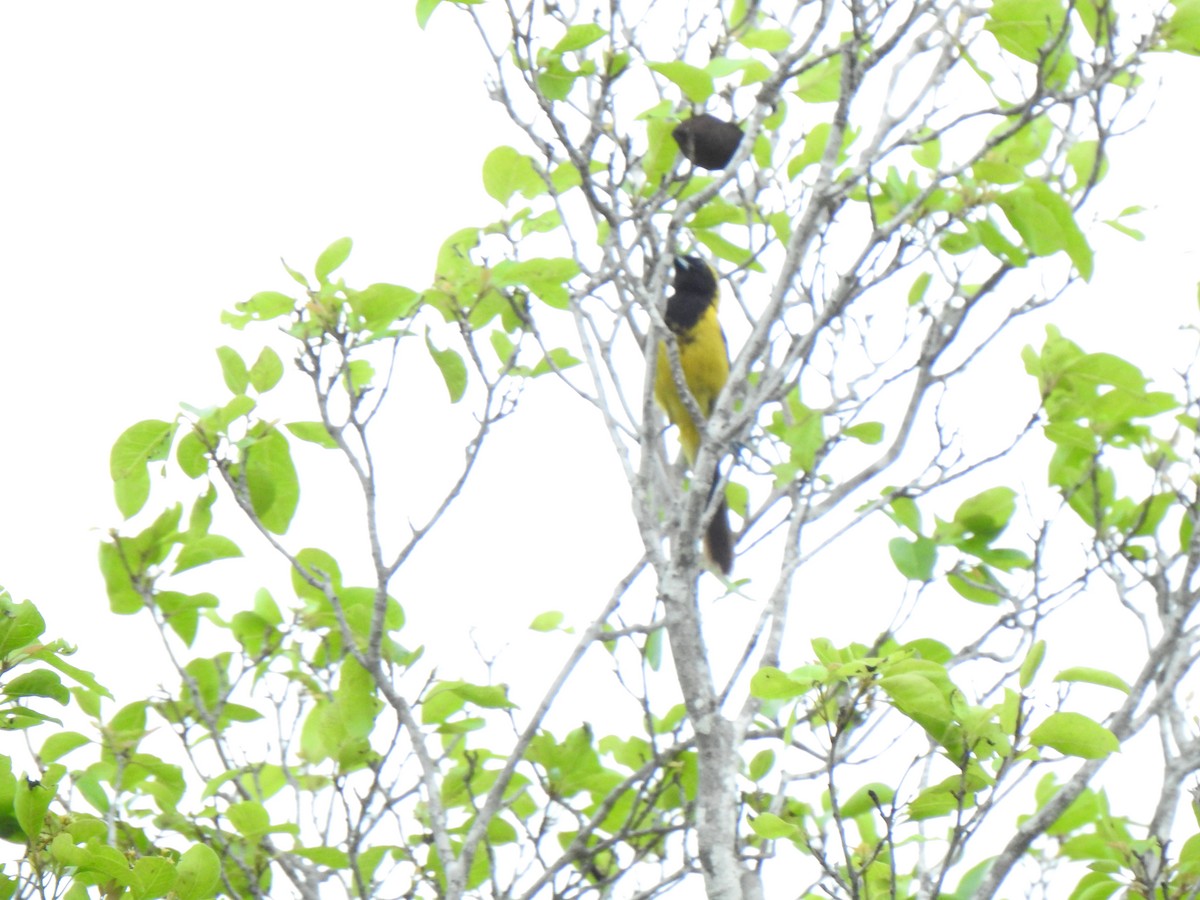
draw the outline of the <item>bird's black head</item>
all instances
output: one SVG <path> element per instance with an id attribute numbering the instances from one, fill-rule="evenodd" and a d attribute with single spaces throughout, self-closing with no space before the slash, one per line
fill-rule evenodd
<path id="1" fill-rule="evenodd" d="M 707 300 L 716 294 L 717 286 L 715 273 L 705 261 L 695 256 L 675 256 L 674 263 L 675 274 L 674 281 L 675 293 L 692 293 L 704 295 Z"/>
<path id="2" fill-rule="evenodd" d="M 668 300 L 665 315 L 668 326 L 678 334 L 686 333 L 694 326 L 709 306 L 717 303 L 718 289 L 715 271 L 703 260 L 694 256 L 677 256 L 674 260 L 674 292 Z"/>

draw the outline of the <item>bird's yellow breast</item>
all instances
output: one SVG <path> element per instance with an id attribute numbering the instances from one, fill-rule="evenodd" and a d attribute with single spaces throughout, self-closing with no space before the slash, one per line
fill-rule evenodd
<path id="1" fill-rule="evenodd" d="M 728 379 L 729 363 L 725 337 L 718 321 L 716 304 L 712 302 L 692 328 L 676 335 L 681 367 L 687 385 L 701 413 L 709 416 L 718 395 Z M 689 464 L 694 462 L 700 444 L 700 433 L 677 390 L 665 344 L 660 343 L 657 361 L 654 396 L 656 401 L 665 411 L 671 423 L 679 427 L 681 444 Z"/>

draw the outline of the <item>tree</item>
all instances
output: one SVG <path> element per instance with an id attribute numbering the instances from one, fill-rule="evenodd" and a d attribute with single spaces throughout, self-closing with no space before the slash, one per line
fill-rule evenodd
<path id="1" fill-rule="evenodd" d="M 102 543 L 99 562 L 114 613 L 155 617 L 179 685 L 108 712 L 102 682 L 68 664 L 32 605 L 4 598 L 5 701 L 10 728 L 41 728 L 30 779 L 0 767 L 0 824 L 25 855 L 6 882 L 8 895 L 207 896 L 652 896 L 701 885 L 708 896 L 993 897 L 999 889 L 1077 896 L 1193 896 L 1200 881 L 1200 838 L 1176 819 L 1200 751 L 1181 691 L 1196 656 L 1197 411 L 1191 383 L 1154 391 L 1136 365 L 1108 352 L 1087 352 L 1054 327 L 1022 359 L 1041 399 L 1002 447 L 968 453 L 970 397 L 983 377 L 1021 384 L 1014 360 L 991 352 L 1002 335 L 1094 272 L 1084 216 L 1108 167 L 1107 146 L 1143 114 L 1140 73 L 1152 51 L 1200 52 L 1197 4 L 1181 0 L 1154 13 L 1093 0 L 997 0 L 985 11 L 954 2 L 725 4 L 703 9 L 417 3 L 418 18 L 469 15 L 495 68 L 489 90 L 519 128 L 487 157 L 482 180 L 503 216 L 445 240 L 431 286 L 349 285 L 338 275 L 352 244 L 335 240 L 290 294 L 267 290 L 237 304 L 227 323 L 261 338 L 249 351 L 217 350 L 229 397 L 126 429 L 110 457 L 116 502 L 128 523 Z M 515 704 L 508 684 L 470 678 L 456 658 L 427 659 L 411 624 L 393 586 L 464 495 L 496 428 L 519 415 L 522 384 L 555 379 L 594 414 L 626 476 L 643 553 L 614 586 L 574 585 L 571 608 L 537 617 L 549 659 L 533 703 Z M 674 254 L 691 249 L 713 260 L 721 274 L 733 372 L 710 417 L 690 480 L 673 463 L 643 356 L 673 339 L 660 314 Z M 438 367 L 458 422 L 472 427 L 461 466 L 432 505 L 393 513 L 422 474 L 392 470 L 397 408 L 425 394 L 397 374 L 424 355 Z M 909 584 L 847 644 L 795 627 L 820 586 L 804 567 L 851 554 L 872 566 L 886 557 Z M 1087 621 L 1099 592 L 1115 598 L 1144 638 L 1119 667 L 1089 660 L 1043 672 L 1056 623 Z M 701 109 L 738 122 L 744 136 L 727 167 L 705 173 L 681 160 L 672 129 Z M 736 583 L 707 574 L 698 546 L 719 461 L 732 459 L 715 479 L 741 521 Z M 324 521 L 320 549 L 296 534 L 301 490 L 340 471 L 355 488 L 356 522 Z M 1109 797 L 1113 753 L 1147 754 L 1163 782 L 1152 805 L 1125 811 Z M 286 570 L 288 591 L 221 587 L 219 571 L 252 546 L 265 582 Z M 1049 448 L 1048 485 L 1018 494 L 1004 465 L 1029 446 Z M 596 656 L 609 664 L 592 709 L 564 708 L 563 689 Z M 80 731 L 48 727 L 47 698 L 90 720 Z M 966 624 L 924 621 L 916 605 L 951 611 Z M 875 522 L 892 529 L 886 546 L 862 539 Z M 1136 237 L 1121 213 L 1105 224 Z"/>

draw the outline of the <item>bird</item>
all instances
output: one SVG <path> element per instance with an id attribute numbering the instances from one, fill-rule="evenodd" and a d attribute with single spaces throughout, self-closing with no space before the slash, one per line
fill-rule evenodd
<path id="1" fill-rule="evenodd" d="M 664 320 L 676 339 L 680 367 L 687 387 L 700 413 L 710 417 L 718 396 L 729 377 L 729 359 L 726 339 L 718 319 L 719 289 L 715 269 L 696 256 L 677 256 L 674 260 L 674 289 L 666 304 Z M 703 423 L 694 420 L 678 390 L 665 342 L 659 344 L 654 389 L 654 399 L 679 431 L 680 444 L 689 467 L 694 467 L 699 450 Z M 709 559 L 726 577 L 731 573 L 733 560 L 733 539 L 728 518 L 728 508 L 723 492 L 704 535 L 704 549 Z M 718 472 L 714 474 L 709 496 L 719 482 L 719 460 Z"/>
<path id="2" fill-rule="evenodd" d="M 673 129 L 672 134 L 684 156 L 696 166 L 712 170 L 725 168 L 733 157 L 743 137 L 743 132 L 737 124 L 722 120 L 709 114 L 700 114 L 683 121 Z"/>

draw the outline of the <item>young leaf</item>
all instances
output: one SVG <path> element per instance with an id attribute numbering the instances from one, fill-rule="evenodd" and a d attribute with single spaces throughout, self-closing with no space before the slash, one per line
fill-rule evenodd
<path id="1" fill-rule="evenodd" d="M 580 50 L 594 43 L 604 37 L 608 32 L 601 26 L 595 23 L 585 23 L 569 27 L 566 33 L 555 46 L 552 52 L 559 55 L 563 53 Z"/>
<path id="2" fill-rule="evenodd" d="M 282 377 L 284 371 L 282 362 L 276 352 L 271 347 L 263 347 L 258 357 L 248 373 L 249 382 L 259 394 L 264 393 L 274 387 Z"/>
<path id="3" fill-rule="evenodd" d="M 148 469 L 148 463 L 166 459 L 177 423 L 158 420 L 145 420 L 127 428 L 114 444 L 110 456 L 110 473 L 113 480 L 117 504 L 123 516 L 128 519 L 141 509 L 149 495 L 150 483 Z"/>
<path id="4" fill-rule="evenodd" d="M 889 552 L 894 563 L 901 574 L 912 580 L 927 582 L 933 578 L 933 570 L 937 557 L 937 545 L 928 538 L 920 536 L 913 540 L 900 537 L 894 538 L 889 542 Z"/>
<path id="5" fill-rule="evenodd" d="M 346 261 L 352 249 L 352 240 L 347 237 L 343 237 L 330 244 L 320 255 L 315 265 L 315 273 L 318 279 L 322 284 L 327 283 L 328 277 Z"/>
<path id="6" fill-rule="evenodd" d="M 214 895 L 220 879 L 221 871 L 221 862 L 216 852 L 205 844 L 196 844 L 183 853 L 176 867 L 176 878 L 174 892 L 178 900 L 207 900 Z"/>
<path id="7" fill-rule="evenodd" d="M 842 62 L 842 54 L 837 54 L 812 66 L 798 76 L 794 82 L 794 93 L 807 103 L 837 102 L 841 94 Z"/>
<path id="8" fill-rule="evenodd" d="M 253 321 L 264 321 L 290 314 L 295 307 L 295 300 L 289 296 L 275 291 L 266 291 L 254 294 L 247 300 L 235 304 L 236 312 L 222 312 L 221 317 L 222 322 L 240 330 Z"/>
<path id="9" fill-rule="evenodd" d="M 561 625 L 564 619 L 564 614 L 559 611 L 549 611 L 540 614 L 535 617 L 529 626 L 531 630 L 542 632 L 546 632 L 557 630 Z"/>
<path id="10" fill-rule="evenodd" d="M 1119 742 L 1112 732 L 1082 714 L 1071 712 L 1058 712 L 1052 714 L 1032 731 L 1029 741 L 1036 746 L 1048 746 L 1065 755 L 1091 759 L 1102 758 L 1119 749 Z"/>
<path id="11" fill-rule="evenodd" d="M 1027 688 L 1031 683 L 1044 658 L 1046 647 L 1045 640 L 1038 640 L 1033 644 L 1020 668 L 1019 677 L 1019 684 L 1022 689 Z"/>
<path id="12" fill-rule="evenodd" d="M 700 104 L 704 103 L 714 92 L 714 85 L 712 75 L 680 60 L 657 63 L 648 63 L 648 68 L 664 76 L 679 87 L 690 102 Z"/>
<path id="13" fill-rule="evenodd" d="M 770 840 L 775 840 L 788 838 L 799 833 L 798 825 L 787 822 L 775 814 L 766 812 L 751 818 L 749 824 L 757 836 Z"/>
<path id="14" fill-rule="evenodd" d="M 336 441 L 321 422 L 295 422 L 285 424 L 286 429 L 299 439 L 316 444 L 326 449 L 335 449 L 339 446 Z"/>
<path id="15" fill-rule="evenodd" d="M 226 385 L 233 394 L 244 394 L 249 382 L 249 378 L 246 366 L 240 355 L 232 348 L 225 345 L 216 349 L 221 366 L 223 377 Z"/>
<path id="16" fill-rule="evenodd" d="M 507 204 L 513 195 L 519 192 L 530 199 L 546 191 L 546 186 L 531 158 L 508 146 L 501 146 L 492 150 L 485 159 L 482 174 L 484 187 L 487 193 L 502 204 Z"/>
<path id="17" fill-rule="evenodd" d="M 268 427 L 264 434 L 253 441 L 246 449 L 245 475 L 252 506 L 264 527 L 276 534 L 285 533 L 297 507 L 299 496 L 299 481 L 290 453 L 288 442 L 276 428 Z"/>
<path id="18" fill-rule="evenodd" d="M 1061 671 L 1054 677 L 1055 681 L 1088 683 L 1111 688 L 1126 694 L 1131 693 L 1131 688 L 1128 683 L 1113 673 L 1105 670 L 1086 667 L 1071 667 Z"/>
<path id="19" fill-rule="evenodd" d="M 239 557 L 243 555 L 238 545 L 228 538 L 218 535 L 208 534 L 196 539 L 184 542 L 172 573 L 178 573 L 219 559 Z"/>
<path id="20" fill-rule="evenodd" d="M 464 395 L 467 383 L 468 375 L 466 366 L 461 356 L 455 351 L 451 349 L 440 350 L 432 342 L 427 328 L 426 335 L 426 344 L 430 354 L 441 373 L 450 396 L 451 403 L 457 403 Z"/>

